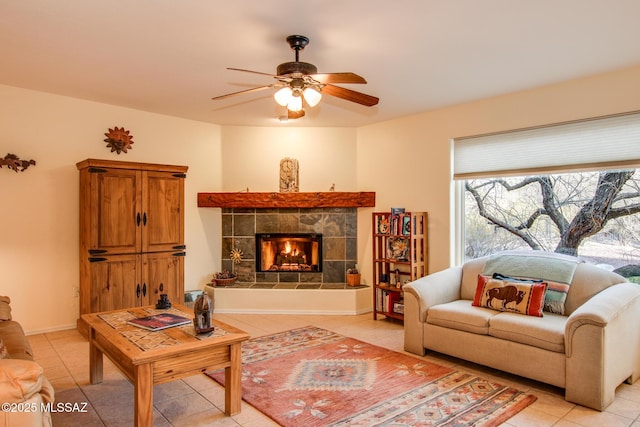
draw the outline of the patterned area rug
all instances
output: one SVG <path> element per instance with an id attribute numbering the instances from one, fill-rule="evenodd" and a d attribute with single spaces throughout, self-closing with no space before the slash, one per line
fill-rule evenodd
<path id="1" fill-rule="evenodd" d="M 243 361 L 242 389 L 243 399 L 283 426 L 395 426 L 497 426 L 536 400 L 535 396 L 454 369 L 441 366 L 312 326 L 256 338 L 243 343 L 242 355 Z M 219 383 L 224 384 L 224 370 L 207 374 Z"/>

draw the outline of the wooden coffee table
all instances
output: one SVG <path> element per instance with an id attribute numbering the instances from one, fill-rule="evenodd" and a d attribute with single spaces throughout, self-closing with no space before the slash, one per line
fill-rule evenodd
<path id="1" fill-rule="evenodd" d="M 241 408 L 241 343 L 249 338 L 248 334 L 236 328 L 214 319 L 216 330 L 211 337 L 200 339 L 195 337 L 193 324 L 169 328 L 156 332 L 152 332 L 127 324 L 126 320 L 131 317 L 142 317 L 159 312 L 152 306 L 81 315 L 89 328 L 90 354 L 90 384 L 102 383 L 103 377 L 103 354 L 107 356 L 134 385 L 134 414 L 136 426 L 152 426 L 153 385 L 159 384 L 221 368 L 225 368 L 225 414 L 232 415 L 239 413 Z M 169 311 L 193 319 L 193 310 L 175 303 Z"/>

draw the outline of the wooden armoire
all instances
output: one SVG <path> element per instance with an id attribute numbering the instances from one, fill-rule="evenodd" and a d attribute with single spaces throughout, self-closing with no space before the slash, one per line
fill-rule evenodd
<path id="1" fill-rule="evenodd" d="M 76 164 L 80 174 L 80 267 L 79 310 L 80 314 L 155 304 L 162 294 L 167 294 L 170 301 L 182 303 L 184 299 L 184 259 L 186 247 L 184 243 L 184 182 L 188 167 L 144 163 L 88 159 Z M 79 329 L 85 329 L 80 321 Z"/>

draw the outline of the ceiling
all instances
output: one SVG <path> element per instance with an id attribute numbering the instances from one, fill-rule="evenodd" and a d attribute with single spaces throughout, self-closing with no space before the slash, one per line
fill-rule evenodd
<path id="1" fill-rule="evenodd" d="M 273 101 L 274 88 L 212 102 L 211 97 L 273 83 L 272 77 L 227 70 L 228 66 L 275 74 L 277 64 L 294 60 L 294 54 L 284 39 L 291 34 L 305 35 L 311 40 L 299 59 L 316 65 L 320 73 L 353 72 L 367 79 L 367 85 L 341 85 L 381 98 L 378 106 L 366 107 L 327 95 L 303 118 L 289 121 L 286 126 L 360 126 L 460 103 L 633 66 L 640 64 L 640 0 L 547 0 L 525 1 L 501 0 L 353 0 L 346 1 L 304 0 L 218 1 L 214 0 L 0 0 L 0 83 L 216 124 L 274 126 L 285 110 Z"/>

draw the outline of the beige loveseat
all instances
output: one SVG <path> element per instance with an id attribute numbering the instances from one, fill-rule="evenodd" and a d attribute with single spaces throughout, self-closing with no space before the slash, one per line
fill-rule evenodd
<path id="1" fill-rule="evenodd" d="M 614 400 L 616 387 L 625 381 L 634 383 L 640 375 L 640 285 L 627 282 L 623 277 L 590 264 L 578 262 L 576 258 L 538 251 L 523 251 L 503 253 L 470 261 L 461 266 L 453 267 L 424 277 L 404 286 L 405 313 L 404 326 L 405 350 L 423 356 L 428 349 L 564 388 L 565 400 L 602 411 Z M 497 268 L 505 270 L 499 272 L 510 277 L 549 279 L 545 276 L 558 263 L 572 264 L 574 269 L 570 274 L 568 292 L 565 293 L 564 314 L 545 312 L 539 317 L 472 305 L 481 273 L 485 277 Z M 507 310 L 515 306 L 515 301 L 502 300 Z"/>
<path id="2" fill-rule="evenodd" d="M 0 296 L 0 403 L 2 407 L 0 411 L 0 426 L 51 426 L 51 416 L 46 405 L 54 402 L 54 389 L 44 375 L 42 367 L 33 360 L 33 352 L 20 324 L 11 318 L 10 297 Z"/>

